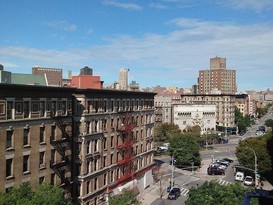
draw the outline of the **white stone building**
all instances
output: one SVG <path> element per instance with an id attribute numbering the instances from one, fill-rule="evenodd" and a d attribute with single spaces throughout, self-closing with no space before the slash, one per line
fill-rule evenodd
<path id="1" fill-rule="evenodd" d="M 214 130 L 216 130 L 216 105 L 214 104 L 177 104 L 173 106 L 174 125 L 175 124 L 177 124 L 182 131 L 187 130 L 188 127 L 191 127 L 197 125 L 201 128 L 201 132 L 206 132 Z"/>

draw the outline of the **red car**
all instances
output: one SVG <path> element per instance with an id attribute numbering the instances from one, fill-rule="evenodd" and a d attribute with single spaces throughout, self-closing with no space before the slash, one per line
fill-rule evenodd
<path id="1" fill-rule="evenodd" d="M 208 175 L 225 175 L 225 170 L 223 169 L 221 169 L 217 167 L 208 167 L 207 172 Z"/>

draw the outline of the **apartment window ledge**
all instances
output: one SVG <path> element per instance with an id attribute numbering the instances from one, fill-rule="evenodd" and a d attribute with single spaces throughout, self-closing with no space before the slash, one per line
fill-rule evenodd
<path id="1" fill-rule="evenodd" d="M 27 145 L 23 145 L 23 148 L 30 148 L 32 146 L 28 144 Z"/>
<path id="2" fill-rule="evenodd" d="M 23 175 L 27 175 L 31 173 L 29 170 L 24 172 L 23 171 Z"/>
<path id="3" fill-rule="evenodd" d="M 14 148 L 12 147 L 8 147 L 10 148 L 6 148 L 6 151 L 14 151 Z"/>
<path id="4" fill-rule="evenodd" d="M 11 176 L 6 177 L 6 180 L 14 179 L 15 178 L 12 174 Z"/>
<path id="5" fill-rule="evenodd" d="M 46 145 L 46 142 L 40 142 L 40 145 Z"/>

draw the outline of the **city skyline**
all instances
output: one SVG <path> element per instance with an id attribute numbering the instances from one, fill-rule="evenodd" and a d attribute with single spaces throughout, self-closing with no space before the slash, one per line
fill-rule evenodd
<path id="1" fill-rule="evenodd" d="M 142 88 L 160 85 L 165 87 L 172 86 L 187 88 L 197 83 L 198 74 L 199 70 L 209 69 L 209 59 L 217 56 L 227 59 L 227 69 L 236 69 L 236 79 L 239 93 L 249 89 L 259 91 L 268 89 L 273 90 L 272 78 L 273 68 L 273 60 L 271 56 L 273 49 L 273 2 L 265 0 L 211 0 L 203 2 L 195 0 L 161 0 L 153 1 L 135 0 L 127 1 L 117 0 L 83 1 L 61 0 L 57 1 L 51 0 L 45 2 L 41 1 L 27 0 L 17 1 L 0 1 L 1 18 L 0 23 L 2 32 L 0 34 L 0 64 L 4 65 L 5 70 L 17 73 L 31 73 L 31 67 L 37 66 L 63 69 L 63 77 L 66 78 L 68 71 L 72 71 L 74 75 L 78 75 L 82 67 L 87 66 L 94 70 L 94 75 L 100 75 L 106 87 L 118 80 L 120 68 L 129 68 L 129 83 L 133 80 L 139 83 Z"/>

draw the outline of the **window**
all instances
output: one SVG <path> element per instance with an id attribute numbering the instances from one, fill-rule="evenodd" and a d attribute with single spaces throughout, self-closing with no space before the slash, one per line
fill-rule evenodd
<path id="1" fill-rule="evenodd" d="M 23 107 L 24 111 L 24 118 L 29 118 L 29 111 L 30 113 L 29 107 L 29 103 L 30 102 L 26 101 L 24 103 L 24 109 Z"/>
<path id="2" fill-rule="evenodd" d="M 110 157 L 111 162 L 110 160 L 111 166 L 113 163 L 113 154 L 111 154 L 111 159 Z"/>
<path id="3" fill-rule="evenodd" d="M 56 131 L 56 126 L 54 125 L 52 125 L 51 130 L 51 136 L 52 140 L 56 140 L 56 133 L 55 135 Z"/>
<path id="4" fill-rule="evenodd" d="M 86 149 L 88 155 L 90 152 L 90 141 L 87 141 L 87 148 Z"/>
<path id="5" fill-rule="evenodd" d="M 39 184 L 42 184 L 44 181 L 45 177 L 43 176 L 41 177 L 39 177 Z"/>
<path id="6" fill-rule="evenodd" d="M 51 158 L 50 163 L 55 164 L 56 155 L 56 151 L 57 150 L 53 149 L 51 151 Z"/>
<path id="7" fill-rule="evenodd" d="M 25 155 L 24 157 L 23 155 L 23 173 L 29 172 L 29 155 Z"/>
<path id="8" fill-rule="evenodd" d="M 87 161 L 86 164 L 86 173 L 88 174 L 90 171 L 90 161 Z"/>
<path id="9" fill-rule="evenodd" d="M 107 158 L 105 155 L 103 158 L 103 167 L 106 167 L 107 161 L 106 162 Z"/>
<path id="10" fill-rule="evenodd" d="M 13 159 L 7 159 L 6 162 L 6 177 L 8 178 L 13 176 Z"/>
<path id="11" fill-rule="evenodd" d="M 39 157 L 39 169 L 44 169 L 45 167 L 45 152 L 40 152 Z"/>
<path id="12" fill-rule="evenodd" d="M 40 127 L 40 143 L 45 143 L 45 127 Z"/>
<path id="13" fill-rule="evenodd" d="M 98 150 L 98 140 L 94 140 L 94 152 L 97 152 Z"/>
<path id="14" fill-rule="evenodd" d="M 114 136 L 111 136 L 111 148 L 113 148 L 113 146 Z"/>
<path id="15" fill-rule="evenodd" d="M 103 182 L 104 186 L 107 185 L 107 174 L 105 172 L 104 177 L 104 184 Z"/>
<path id="16" fill-rule="evenodd" d="M 40 117 L 46 116 L 45 115 L 45 101 L 41 101 L 40 104 Z"/>
<path id="17" fill-rule="evenodd" d="M 52 104 L 52 108 L 51 109 L 53 117 L 54 116 L 56 115 L 57 107 L 56 109 L 57 104 L 56 101 L 53 101 Z"/>
<path id="18" fill-rule="evenodd" d="M 87 195 L 90 191 L 90 181 L 87 181 L 86 184 L 86 193 Z"/>
<path id="19" fill-rule="evenodd" d="M 103 140 L 103 149 L 106 150 L 107 148 L 107 140 L 106 136 Z"/>
<path id="20" fill-rule="evenodd" d="M 25 128 L 24 130 L 23 139 L 23 146 L 25 146 L 29 145 L 29 128 Z"/>
<path id="21" fill-rule="evenodd" d="M 51 176 L 51 183 L 50 181 L 51 185 L 53 185 L 55 184 L 55 173 L 52 173 Z"/>
<path id="22" fill-rule="evenodd" d="M 4 103 L 0 103 L 0 114 L 5 114 L 5 104 Z"/>
<path id="23" fill-rule="evenodd" d="M 7 119 L 12 119 L 12 108 L 13 102 L 7 102 Z"/>
<path id="24" fill-rule="evenodd" d="M 32 112 L 34 113 L 38 113 L 39 111 L 39 103 L 35 102 L 36 103 L 32 103 Z"/>
<path id="25" fill-rule="evenodd" d="M 12 149 L 13 147 L 13 130 L 7 130 L 6 137 L 6 149 Z"/>
<path id="26" fill-rule="evenodd" d="M 66 113 L 67 108 L 66 101 L 62 101 L 62 110 L 61 108 L 62 112 L 62 115 L 65 115 Z"/>
<path id="27" fill-rule="evenodd" d="M 94 190 L 97 190 L 97 186 L 98 182 L 97 184 L 98 180 L 97 178 L 94 178 Z"/>
<path id="28" fill-rule="evenodd" d="M 15 102 L 15 108 L 16 114 L 22 114 L 23 110 L 23 104 L 21 102 L 17 102 L 16 104 Z"/>

